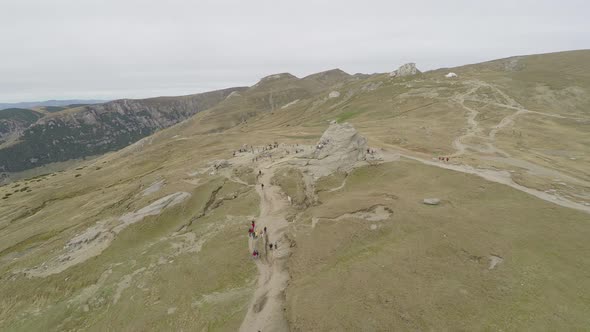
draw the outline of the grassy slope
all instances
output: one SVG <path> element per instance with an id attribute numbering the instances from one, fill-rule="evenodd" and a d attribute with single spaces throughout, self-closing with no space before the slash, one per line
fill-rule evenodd
<path id="1" fill-rule="evenodd" d="M 240 193 L 237 199 L 228 201 L 188 229 L 200 238 L 209 233 L 200 252 L 175 256 L 172 263 L 157 265 L 160 256 L 173 256 L 172 239 L 157 242 L 198 213 L 221 179 L 208 175 L 188 176 L 213 159 L 230 158 L 231 152 L 245 143 L 258 145 L 278 140 L 285 143 L 315 143 L 332 118 L 352 122 L 372 145 L 392 144 L 430 156 L 454 152 L 451 141 L 465 130 L 465 111 L 449 98 L 468 89 L 464 81 L 477 78 L 496 84 L 528 108 L 559 114 L 583 116 L 589 86 L 558 90 L 567 79 L 557 78 L 559 66 L 545 78 L 555 98 L 536 85 L 534 75 L 526 82 L 527 70 L 562 61 L 584 76 L 584 71 L 573 68 L 585 52 L 544 56 L 519 71 L 507 71 L 499 64 L 483 64 L 454 69 L 460 76 L 458 80 L 443 80 L 444 71 L 431 72 L 413 78 L 391 79 L 386 75 L 374 75 L 361 80 L 351 80 L 329 87 L 314 81 L 289 79 L 253 87 L 182 123 L 162 131 L 120 151 L 83 163 L 81 167 L 0 187 L 0 228 L 0 329 L 56 329 L 77 328 L 142 330 L 151 329 L 210 329 L 236 330 L 247 304 L 256 272 L 248 260 L 241 219 L 257 214 L 257 196 L 240 185 L 227 182 L 220 193 Z M 581 296 L 588 287 L 582 272 L 588 268 L 587 247 L 582 240 L 589 234 L 581 214 L 534 199 L 506 187 L 491 184 L 481 179 L 405 162 L 356 171 L 348 180 L 344 189 L 330 194 L 325 190 L 342 184 L 343 174 L 319 185 L 321 205 L 310 209 L 300 222 L 308 223 L 313 215 L 333 217 L 379 203 L 393 208 L 394 215 L 374 232 L 364 223 L 343 220 L 338 223 L 322 220 L 311 233 L 308 226 L 300 227 L 292 265 L 293 282 L 289 290 L 289 316 L 296 327 L 345 328 L 403 326 L 409 329 L 439 328 L 462 329 L 490 326 L 517 329 L 530 326 L 555 328 L 587 326 L 588 301 Z M 142 208 L 159 197 L 178 191 L 193 192 L 193 197 L 182 205 L 127 229 L 103 255 L 47 279 L 12 279 L 11 270 L 36 265 L 51 256 L 75 234 L 98 221 Z M 497 145 L 515 155 L 574 174 L 588 173 L 588 148 L 583 123 L 561 122 L 535 117 L 529 122 L 525 116 L 514 125 L 525 134 L 518 140 L 510 137 L 511 129 L 498 132 Z M 90 312 L 85 314 L 82 303 L 67 304 L 98 279 L 112 265 L 112 271 L 88 302 Z M 505 114 L 505 110 L 482 105 L 481 124 L 487 132 Z M 569 145 L 579 159 L 537 151 L 550 142 L 552 150 L 564 149 L 554 137 L 567 137 L 575 144 Z M 136 274 L 116 305 L 112 302 L 120 281 L 144 266 L 147 271 Z M 143 198 L 140 191 L 161 178 L 167 182 L 162 191 Z M 496 270 L 487 271 L 487 255 L 494 253 L 506 259 Z M 426 207 L 419 202 L 426 196 L 438 196 L 446 200 L 440 207 Z M 469 154 L 461 162 L 487 166 L 488 162 Z M 245 181 L 253 182 L 249 169 L 235 173 Z M 496 94 L 481 90 L 478 97 L 500 98 Z M 522 180 L 540 186 L 548 184 L 536 178 Z M 330 90 L 339 90 L 341 98 L 328 99 Z M 301 100 L 286 109 L 280 107 L 296 99 Z M 166 312 L 176 306 L 174 315 Z"/>
<path id="2" fill-rule="evenodd" d="M 296 227 L 297 249 L 291 261 L 291 283 L 288 289 L 289 318 L 295 330 L 307 331 L 316 330 L 472 330 L 484 327 L 496 330 L 548 329 L 552 330 L 582 329 L 590 323 L 586 314 L 590 307 L 583 290 L 590 287 L 585 272 L 590 264 L 586 239 L 590 234 L 586 214 L 557 207 L 501 185 L 492 184 L 475 177 L 425 166 L 408 161 L 358 169 L 350 175 L 344 188 L 336 193 L 319 193 L 323 204 L 309 210 Z M 375 204 L 383 204 L 393 210 L 393 214 L 387 221 L 375 222 L 353 219 L 334 221 L 322 219 L 315 228 L 310 229 L 311 217 L 334 218 L 346 213 L 369 207 Z M 439 206 L 426 206 L 420 200 L 427 197 L 440 197 L 444 202 Z M 492 270 L 488 270 L 491 254 L 502 256 L 505 261 Z M 377 224 L 377 230 L 370 230 L 370 224 Z"/>
<path id="3" fill-rule="evenodd" d="M 200 212 L 211 193 L 224 181 L 203 175 L 200 187 L 183 182 L 188 173 L 203 163 L 189 163 L 183 150 L 168 151 L 164 145 L 133 153 L 132 163 L 126 151 L 108 156 L 78 169 L 22 181 L 3 187 L 2 191 L 11 192 L 26 187 L 30 192 L 16 192 L 1 205 L 3 212 L 0 222 L 2 242 L 2 255 L 0 315 L 1 327 L 18 330 L 36 330 L 42 327 L 54 330 L 85 327 L 98 330 L 111 329 L 139 330 L 154 329 L 161 330 L 171 326 L 181 329 L 218 328 L 224 330 L 235 330 L 245 312 L 255 275 L 255 267 L 250 264 L 243 230 L 246 216 L 257 215 L 258 196 L 241 185 L 226 183 L 217 195 L 233 197 L 233 192 L 240 193 L 238 199 L 226 201 L 205 217 L 197 220 L 188 230 L 204 240 L 201 252 L 177 254 L 172 243 L 182 243 L 181 239 L 165 238 Z M 191 200 L 156 217 L 151 217 L 125 230 L 103 254 L 54 276 L 41 279 L 20 278 L 9 282 L 10 270 L 34 266 L 53 256 L 52 250 L 59 249 L 72 237 L 95 222 L 136 210 L 169 193 L 185 190 L 194 194 Z M 112 270 L 105 282 L 98 286 L 98 291 L 86 301 L 69 303 L 98 281 L 108 268 Z M 113 303 L 118 284 L 127 276 L 142 268 L 148 269 L 131 278 L 131 287 L 124 291 L 119 302 Z M 169 184 L 157 193 L 142 198 L 141 190 L 162 177 Z M 214 158 L 217 150 L 208 151 L 205 147 L 199 154 L 210 153 L 208 158 Z M 176 314 L 170 319 L 167 310 L 177 307 Z M 161 256 L 170 263 L 157 265 Z M 142 285 L 148 285 L 149 291 L 138 289 Z M 84 312 L 84 305 L 88 305 L 90 312 Z M 236 219 L 226 219 L 229 214 Z M 243 256 L 234 254 L 243 251 Z"/>

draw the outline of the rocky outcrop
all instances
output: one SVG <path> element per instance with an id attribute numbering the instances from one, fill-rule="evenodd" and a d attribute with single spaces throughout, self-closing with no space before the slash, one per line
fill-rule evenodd
<path id="1" fill-rule="evenodd" d="M 346 171 L 352 168 L 358 161 L 365 160 L 367 149 L 367 140 L 357 132 L 355 128 L 349 123 L 340 124 L 333 121 L 324 133 L 317 144 L 312 156 L 313 160 L 309 163 L 312 168 L 312 172 L 317 176 L 323 176 L 338 170 Z"/>
<path id="2" fill-rule="evenodd" d="M 49 163 L 81 158 L 121 149 L 161 129 L 169 127 L 218 104 L 234 91 L 241 91 L 243 88 L 232 88 L 193 95 L 177 97 L 163 97 L 139 100 L 119 100 L 102 104 L 89 105 L 66 111 L 50 114 L 40 119 L 22 131 L 18 138 L 18 142 L 0 150 L 0 171 L 11 172 L 21 171 Z"/>
<path id="3" fill-rule="evenodd" d="M 333 91 L 329 93 L 328 97 L 331 99 L 340 97 L 340 92 L 337 91 Z"/>
<path id="4" fill-rule="evenodd" d="M 402 77 L 415 75 L 421 73 L 417 68 L 415 63 L 408 63 L 401 66 L 396 70 L 390 73 L 391 78 L 392 77 Z"/>

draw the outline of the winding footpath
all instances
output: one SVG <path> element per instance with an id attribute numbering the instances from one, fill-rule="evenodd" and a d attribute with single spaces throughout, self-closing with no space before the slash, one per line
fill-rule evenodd
<path id="1" fill-rule="evenodd" d="M 570 176 L 559 171 L 514 158 L 504 151 L 495 146 L 496 134 L 501 130 L 514 124 L 515 119 L 522 114 L 534 114 L 559 118 L 567 118 L 563 116 L 528 110 L 497 87 L 482 81 L 470 81 L 471 88 L 465 93 L 456 96 L 452 99 L 467 111 L 467 125 L 465 133 L 453 140 L 453 146 L 457 151 L 448 157 L 456 157 L 465 155 L 468 149 L 477 152 L 485 154 L 497 154 L 501 156 L 484 156 L 483 159 L 493 160 L 526 169 L 531 173 L 547 177 L 559 178 L 581 186 L 590 186 L 590 182 Z M 398 147 L 387 145 L 396 149 L 397 154 L 429 165 L 480 176 L 489 181 L 504 184 L 542 199 L 562 206 L 579 210 L 590 213 L 590 206 L 575 202 L 560 196 L 554 195 L 518 184 L 513 181 L 509 172 L 476 168 L 466 165 L 449 164 L 432 161 L 417 156 L 409 151 L 401 152 Z M 476 119 L 479 114 L 478 111 L 465 105 L 465 101 L 477 101 L 509 109 L 514 111 L 501 119 L 499 123 L 492 127 L 488 135 L 482 135 L 483 131 Z M 477 99 L 467 99 L 475 94 L 479 88 L 488 88 L 502 97 L 506 103 L 489 102 Z M 468 138 L 476 138 L 486 141 L 487 150 L 479 146 L 465 143 Z M 579 120 L 576 118 L 568 118 L 573 120 Z"/>

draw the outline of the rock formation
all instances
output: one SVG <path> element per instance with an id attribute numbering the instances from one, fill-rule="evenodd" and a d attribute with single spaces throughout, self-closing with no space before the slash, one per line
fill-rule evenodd
<path id="1" fill-rule="evenodd" d="M 348 123 L 340 124 L 333 121 L 324 133 L 317 144 L 312 156 L 313 160 L 309 163 L 312 167 L 312 172 L 317 176 L 323 176 L 338 170 L 350 170 L 357 162 L 365 159 L 367 151 L 367 140 L 357 132 L 353 126 Z"/>
<path id="2" fill-rule="evenodd" d="M 328 97 L 331 99 L 336 98 L 337 98 L 341 95 L 340 94 L 338 91 L 333 91 L 331 92 L 330 92 Z"/>
<path id="3" fill-rule="evenodd" d="M 396 70 L 390 73 L 391 78 L 392 77 L 401 77 L 415 75 L 421 73 L 416 67 L 416 63 L 408 63 L 401 66 Z"/>

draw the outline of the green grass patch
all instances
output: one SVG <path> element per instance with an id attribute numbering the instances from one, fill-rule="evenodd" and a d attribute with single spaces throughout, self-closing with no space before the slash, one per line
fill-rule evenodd
<path id="1" fill-rule="evenodd" d="M 353 118 L 362 113 L 362 111 L 358 110 L 354 111 L 346 111 L 340 114 L 336 117 L 336 121 L 339 123 L 342 123 L 349 120 L 349 119 Z"/>

